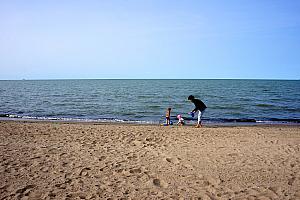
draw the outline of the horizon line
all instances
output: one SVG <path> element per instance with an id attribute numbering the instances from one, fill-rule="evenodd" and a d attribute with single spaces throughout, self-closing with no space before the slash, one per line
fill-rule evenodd
<path id="1" fill-rule="evenodd" d="M 276 80 L 299 81 L 300 79 L 296 79 L 278 78 L 54 78 L 28 79 L 25 78 L 21 79 L 0 79 L 0 81 L 37 81 L 50 80 L 48 81 L 55 80 Z"/>

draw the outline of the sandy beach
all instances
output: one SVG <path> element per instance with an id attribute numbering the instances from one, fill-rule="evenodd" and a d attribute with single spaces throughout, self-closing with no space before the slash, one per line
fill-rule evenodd
<path id="1" fill-rule="evenodd" d="M 201 199 L 205 200 L 210 199 L 300 199 L 300 126 L 250 126 L 232 127 L 210 126 L 199 129 L 189 126 L 179 127 L 175 126 L 167 127 L 140 125 L 109 124 L 73 123 L 41 122 L 20 122 L 0 121 L 0 199 Z"/>

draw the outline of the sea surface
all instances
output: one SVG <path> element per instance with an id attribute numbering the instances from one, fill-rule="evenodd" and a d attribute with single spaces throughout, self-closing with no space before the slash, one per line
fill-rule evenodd
<path id="1" fill-rule="evenodd" d="M 167 107 L 172 107 L 172 120 L 176 122 L 176 115 L 181 114 L 188 123 L 195 123 L 193 118 L 188 114 L 195 106 L 186 99 L 190 94 L 203 101 L 208 107 L 204 115 L 204 123 L 300 123 L 300 81 L 276 80 L 83 80 L 22 80 L 0 81 L 0 117 L 4 118 L 21 119 L 58 120 L 109 122 L 150 123 L 154 124 L 163 122 Z"/>

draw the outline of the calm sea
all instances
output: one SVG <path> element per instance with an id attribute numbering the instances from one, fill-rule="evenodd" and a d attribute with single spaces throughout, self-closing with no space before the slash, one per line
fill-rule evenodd
<path id="1" fill-rule="evenodd" d="M 172 108 L 173 122 L 177 114 L 182 114 L 187 121 L 196 120 L 186 114 L 195 107 L 186 99 L 190 94 L 201 99 L 208 107 L 204 116 L 204 123 L 237 123 L 241 122 L 264 123 L 300 123 L 300 81 L 272 80 L 23 80 L 17 81 L 0 81 L 0 116 L 6 118 L 21 118 L 55 120 L 72 120 L 114 122 L 153 123 L 158 123 L 164 119 L 165 111 L 168 107 Z"/>

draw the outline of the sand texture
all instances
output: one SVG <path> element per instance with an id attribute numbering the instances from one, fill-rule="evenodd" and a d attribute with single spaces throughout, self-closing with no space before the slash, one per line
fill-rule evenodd
<path id="1" fill-rule="evenodd" d="M 201 199 L 205 200 L 216 199 L 259 199 L 263 200 L 272 199 L 300 199 L 300 126 L 263 126 L 241 127 L 206 127 L 199 129 L 192 127 L 166 127 L 139 125 L 54 123 L 42 122 L 37 123 L 23 122 L 9 122 L 1 121 L 0 126 L 0 199 Z"/>

